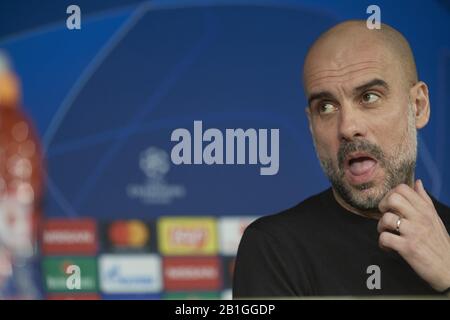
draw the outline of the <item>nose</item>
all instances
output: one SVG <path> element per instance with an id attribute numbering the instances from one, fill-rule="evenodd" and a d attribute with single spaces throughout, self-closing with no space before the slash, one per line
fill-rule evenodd
<path id="1" fill-rule="evenodd" d="M 348 105 L 346 106 L 342 106 L 339 115 L 339 119 L 338 130 L 339 140 L 351 141 L 356 138 L 360 138 L 366 136 L 366 127 L 362 116 L 359 112 L 357 108 Z"/>

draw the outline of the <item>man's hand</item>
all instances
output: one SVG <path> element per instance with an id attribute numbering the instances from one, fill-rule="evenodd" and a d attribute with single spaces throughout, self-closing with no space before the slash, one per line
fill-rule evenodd
<path id="1" fill-rule="evenodd" d="M 378 223 L 379 241 L 380 247 L 397 251 L 416 272 L 421 277 L 431 285 L 436 291 L 442 291 L 450 287 L 450 237 L 430 198 L 424 189 L 422 182 L 417 180 L 413 189 L 404 184 L 398 186 L 389 192 L 382 200 L 379 205 L 379 210 L 383 214 Z M 396 228 L 400 217 L 399 233 L 395 232 Z"/>

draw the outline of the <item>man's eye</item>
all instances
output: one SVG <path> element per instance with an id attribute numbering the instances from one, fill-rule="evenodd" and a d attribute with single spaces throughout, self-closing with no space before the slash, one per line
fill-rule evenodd
<path id="1" fill-rule="evenodd" d="M 321 105 L 319 109 L 319 112 L 322 114 L 328 114 L 336 110 L 336 108 L 333 104 L 329 103 L 324 103 L 326 104 Z"/>
<path id="2" fill-rule="evenodd" d="M 379 98 L 379 96 L 373 93 L 364 93 L 362 97 L 362 102 L 365 103 L 372 103 L 376 102 Z"/>

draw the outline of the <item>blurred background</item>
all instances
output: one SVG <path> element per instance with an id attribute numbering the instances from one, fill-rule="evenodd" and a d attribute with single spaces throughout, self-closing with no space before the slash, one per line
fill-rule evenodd
<path id="1" fill-rule="evenodd" d="M 437 199 L 450 204 L 450 109 L 450 34 L 450 0 L 373 1 L 263 0 L 215 0 L 125 1 L 5 0 L 0 5 L 0 299 L 230 299 L 234 258 L 243 229 L 255 218 L 281 211 L 328 187 L 315 155 L 304 112 L 306 104 L 301 85 L 302 64 L 307 48 L 322 31 L 345 19 L 368 19 L 367 6 L 375 4 L 381 8 L 381 21 L 390 24 L 404 34 L 412 46 L 421 79 L 429 85 L 431 101 L 431 122 L 419 133 L 419 155 L 417 176 Z M 204 129 L 217 128 L 224 132 L 226 128 L 280 128 L 280 161 L 278 174 L 266 177 L 259 174 L 260 165 L 174 165 L 170 159 L 172 130 L 184 127 L 193 133 L 193 120 L 202 120 Z M 81 29 L 67 29 L 66 21 L 72 14 L 66 12 L 69 5 L 77 5 L 81 12 Z"/>

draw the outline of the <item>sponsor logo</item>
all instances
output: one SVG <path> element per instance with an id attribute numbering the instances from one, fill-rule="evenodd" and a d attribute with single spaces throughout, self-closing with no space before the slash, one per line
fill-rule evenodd
<path id="1" fill-rule="evenodd" d="M 160 257 L 156 255 L 116 255 L 109 254 L 100 256 L 99 261 L 101 291 L 108 294 L 113 293 L 152 293 L 159 292 L 162 288 L 161 263 Z"/>
<path id="2" fill-rule="evenodd" d="M 42 235 L 42 250 L 45 255 L 53 255 L 58 254 L 67 255 L 81 254 L 92 255 L 96 253 L 98 244 L 96 230 L 96 222 L 92 219 L 79 219 L 75 220 L 63 219 L 50 219 L 44 223 Z"/>
<path id="3" fill-rule="evenodd" d="M 190 258 L 170 257 L 166 257 L 164 260 L 164 286 L 166 290 L 178 291 L 189 290 L 216 290 L 220 288 L 221 284 L 220 265 L 218 257 L 194 257 Z"/>
<path id="4" fill-rule="evenodd" d="M 140 154 L 139 165 L 146 176 L 146 182 L 143 184 L 131 184 L 126 187 L 127 195 L 131 198 L 136 198 L 147 204 L 153 204 L 166 205 L 172 203 L 177 198 L 181 198 L 185 197 L 186 191 L 184 186 L 180 185 L 171 185 L 167 183 L 165 177 L 170 169 L 170 165 L 169 156 L 167 152 L 161 149 L 154 147 L 149 147 Z"/>
<path id="5" fill-rule="evenodd" d="M 74 291 L 67 286 L 67 280 L 71 275 L 67 273 L 69 266 L 76 265 L 80 271 L 80 288 L 75 291 L 78 292 L 94 292 L 98 290 L 97 271 L 97 264 L 95 258 L 85 257 L 48 257 L 43 259 L 43 269 L 45 286 L 48 292 L 72 292 Z"/>
<path id="6" fill-rule="evenodd" d="M 155 246 L 154 224 L 145 222 L 138 220 L 117 220 L 102 226 L 102 237 L 104 240 L 105 250 L 116 252 L 130 251 L 135 252 L 143 252 L 154 251 L 156 250 Z"/>
<path id="7" fill-rule="evenodd" d="M 160 252 L 165 255 L 212 255 L 217 253 L 217 244 L 216 223 L 214 218 L 197 218 L 191 217 L 189 218 L 160 218 L 158 222 L 158 240 Z"/>
<path id="8" fill-rule="evenodd" d="M 236 255 L 241 238 L 247 226 L 258 217 L 242 216 L 244 217 L 224 217 L 219 219 L 218 223 L 218 227 L 220 238 L 220 253 L 224 255 Z"/>

